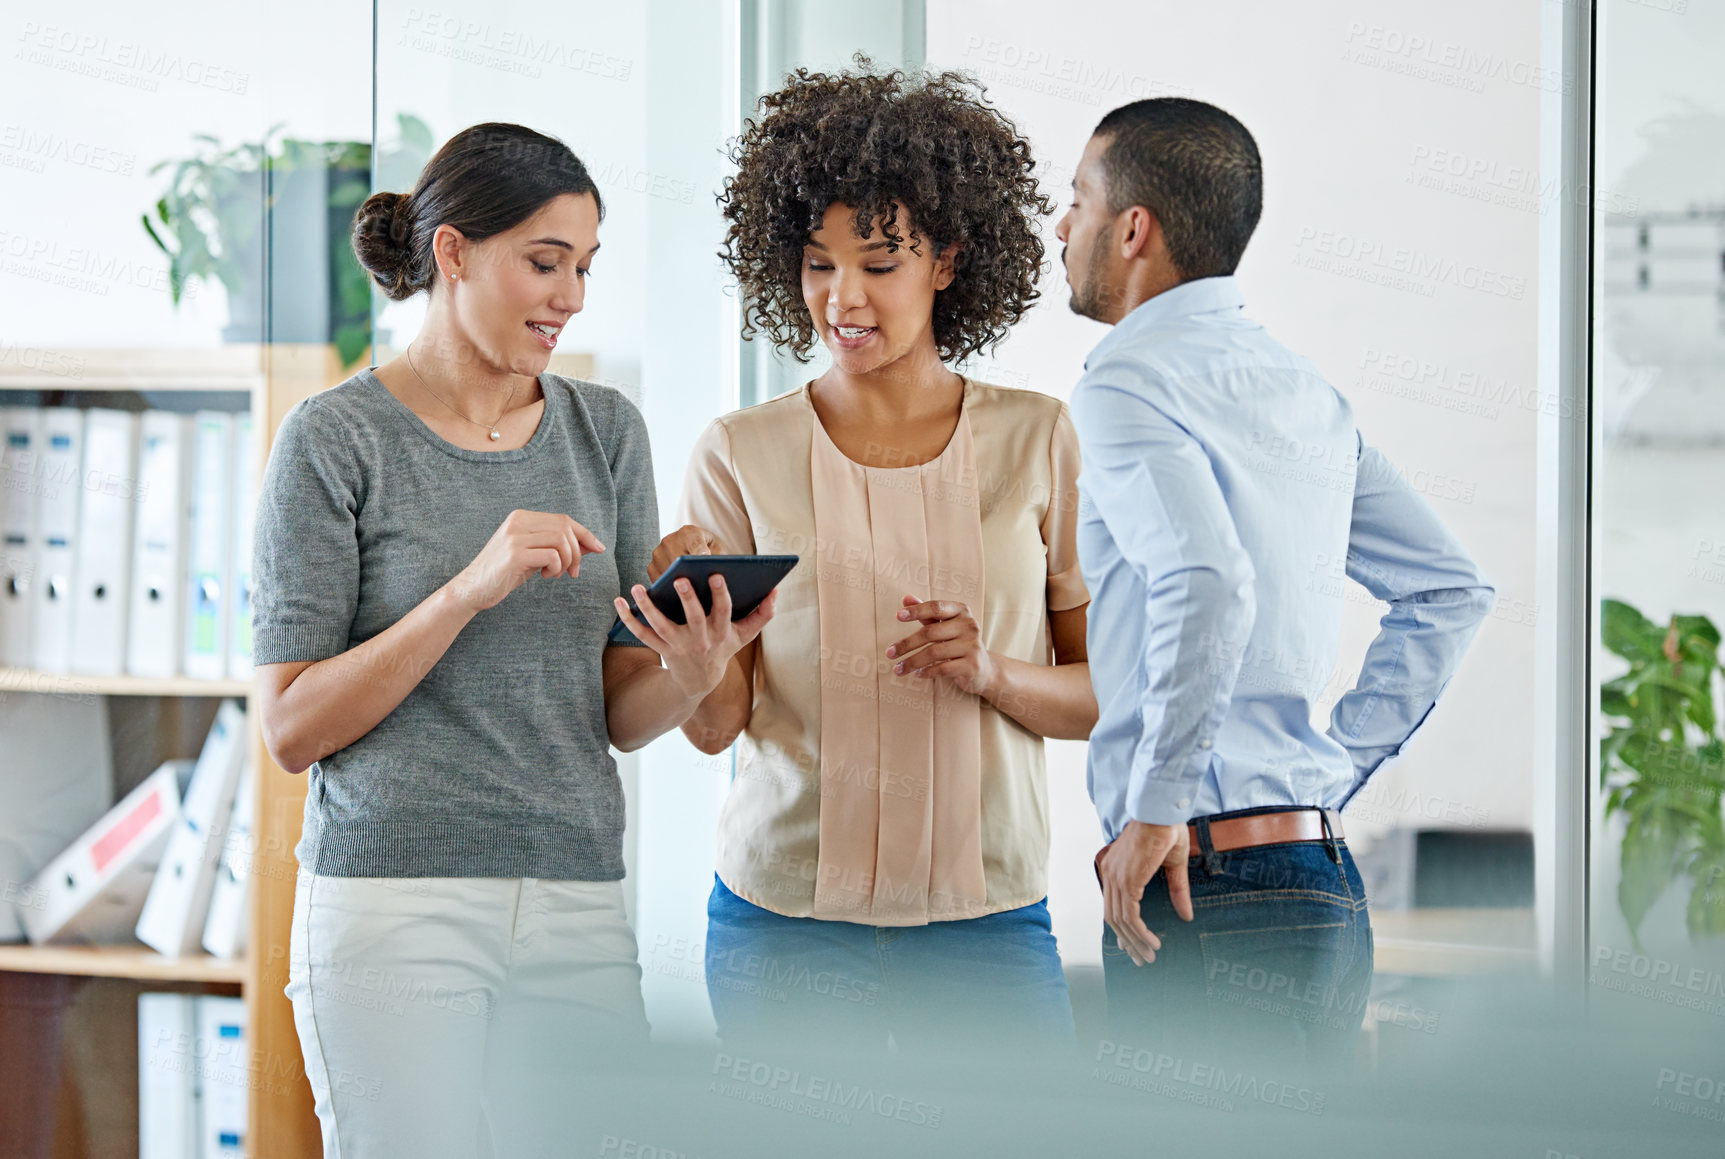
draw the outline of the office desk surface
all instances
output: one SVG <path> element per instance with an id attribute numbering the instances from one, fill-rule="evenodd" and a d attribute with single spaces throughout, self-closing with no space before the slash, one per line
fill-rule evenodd
<path id="1" fill-rule="evenodd" d="M 1537 962 L 1537 946 L 1533 910 L 1528 908 L 1416 908 L 1371 912 L 1375 952 L 1375 968 L 1378 973 L 1429 976 L 1451 976 L 1535 969 Z"/>

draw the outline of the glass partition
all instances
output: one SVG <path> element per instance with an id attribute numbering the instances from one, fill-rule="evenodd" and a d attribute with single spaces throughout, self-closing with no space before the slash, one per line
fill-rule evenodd
<path id="1" fill-rule="evenodd" d="M 606 215 L 584 309 L 562 335 L 552 369 L 618 388 L 642 408 L 650 426 L 662 525 L 670 529 L 690 447 L 710 419 L 737 405 L 771 397 L 819 372 L 740 339 L 734 288 L 726 283 L 716 256 L 722 234 L 714 200 L 728 166 L 727 145 L 760 94 L 797 66 L 841 66 L 859 49 L 888 64 L 915 63 L 921 5 L 883 3 L 837 9 L 814 2 L 659 0 L 637 5 L 581 6 L 556 10 L 516 3 L 424 6 L 379 0 L 377 84 L 379 136 L 387 138 L 402 124 L 424 123 L 434 148 L 464 126 L 490 120 L 519 122 L 562 138 L 588 166 L 606 201 Z M 627 888 L 636 922 L 649 1015 L 659 1035 L 672 1038 L 709 1035 L 712 1023 L 701 965 L 706 895 L 711 890 L 715 817 L 731 774 L 731 756 L 705 757 L 675 733 L 620 761 L 630 799 Z M 379 295 L 379 339 L 384 349 L 404 347 L 417 329 L 425 299 L 387 305 Z M 406 188 L 416 173 L 405 168 L 380 188 Z"/>
<path id="2" fill-rule="evenodd" d="M 1609 0 L 1598 7 L 1594 253 L 1594 445 L 1592 581 L 1599 619 L 1594 658 L 1597 700 L 1589 973 L 1594 992 L 1630 992 L 1673 1009 L 1725 1015 L 1725 841 L 1720 818 L 1725 759 L 1718 717 L 1717 628 L 1725 613 L 1725 521 L 1715 497 L 1725 483 L 1725 93 L 1713 64 L 1725 43 L 1725 12 L 1712 5 Z"/>
<path id="3" fill-rule="evenodd" d="M 1540 433 L 1558 409 L 1556 360 L 1560 266 L 1552 226 L 1581 195 L 1550 148 L 1578 82 L 1564 67 L 1557 5 L 1462 5 L 1396 13 L 1348 2 L 1254 7 L 1247 25 L 1227 6 L 1158 5 L 1154 38 L 1097 36 L 1109 4 L 1070 4 L 1058 26 L 1034 3 L 988 5 L 929 0 L 928 63 L 973 71 L 1035 144 L 1051 195 L 1065 202 L 1083 143 L 1105 112 L 1139 97 L 1191 96 L 1224 106 L 1253 130 L 1265 160 L 1265 211 L 1239 270 L 1250 315 L 1307 358 L 1349 399 L 1365 437 L 1385 451 L 1474 555 L 1497 588 L 1497 601 L 1452 685 L 1406 754 L 1383 767 L 1343 812 L 1349 840 L 1365 870 L 1377 934 L 1380 994 L 1408 997 L 1422 974 L 1452 975 L 1460 962 L 1534 968 L 1540 945 L 1536 861 L 1551 854 L 1556 833 L 1546 789 L 1558 774 L 1554 753 L 1541 747 L 1543 631 L 1554 631 L 1549 562 L 1539 556 L 1543 477 L 1556 470 L 1556 452 Z M 1102 910 L 1089 859 L 1100 839 L 1085 787 L 1083 744 L 1051 744 L 1050 785 L 1056 836 L 1050 906 L 1068 970 L 1099 965 Z M 983 373 L 994 381 L 1067 396 L 1104 328 L 1067 311 L 1051 232 L 1044 302 L 1017 327 Z M 1324 713 L 1357 679 L 1361 653 L 1385 607 L 1344 578 L 1342 560 L 1310 559 L 1301 581 L 1348 603 L 1341 665 L 1328 676 Z M 1385 1051 L 1412 1041 L 1405 1027 L 1381 1027 Z"/>
<path id="4" fill-rule="evenodd" d="M 713 199 L 727 170 L 726 146 L 757 98 L 794 67 L 836 67 L 863 50 L 879 64 L 968 70 L 1031 140 L 1048 194 L 1065 201 L 1082 142 L 1107 110 L 1142 96 L 1195 95 L 1229 108 L 1257 134 L 1268 172 L 1266 212 L 1240 271 L 1252 313 L 1313 361 L 1350 398 L 1360 422 L 1478 557 L 1499 590 L 1497 604 L 1442 705 L 1404 758 L 1385 768 L 1347 810 L 1350 837 L 1368 868 L 1387 956 L 1428 943 L 1485 947 L 1486 955 L 1531 966 L 1553 937 L 1548 865 L 1557 839 L 1550 798 L 1557 756 L 1539 743 L 1542 631 L 1555 633 L 1550 560 L 1540 560 L 1541 479 L 1556 470 L 1556 449 L 1540 433 L 1557 415 L 1558 219 L 1584 197 L 1549 146 L 1578 89 L 1564 64 L 1558 4 L 1453 9 L 1396 21 L 1348 0 L 1257 14 L 1245 39 L 1225 12 L 1167 5 L 1151 44 L 1092 35 L 1113 6 L 1080 3 L 1056 26 L 1036 5 L 945 0 L 847 9 L 765 0 L 717 4 L 653 3 L 561 10 L 378 3 L 378 140 L 423 122 L 433 145 L 478 120 L 517 120 L 563 137 L 592 168 L 609 204 L 587 306 L 561 340 L 558 357 L 629 393 L 647 415 L 667 528 L 693 437 L 721 410 L 771 397 L 820 372 L 821 352 L 805 367 L 738 336 L 735 298 L 714 257 L 723 229 Z M 730 774 L 729 757 L 703 758 L 673 735 L 631 759 L 631 883 L 650 1013 L 662 1033 L 701 1035 L 709 1025 L 699 960 L 716 812 Z M 1100 836 L 1084 785 L 1083 744 L 1053 743 L 1049 789 L 1056 837 L 1051 904 L 1065 962 L 1078 971 L 1099 967 L 1100 904 L 1088 864 Z M 999 350 L 967 368 L 986 380 L 1066 397 L 1103 330 L 1066 310 L 1050 217 L 1042 301 Z M 1342 579 L 1341 560 L 1311 560 L 1306 580 L 1350 602 L 1343 666 L 1329 676 L 1331 702 L 1350 686 L 1382 607 Z M 380 342 L 398 348 L 413 335 L 420 303 L 380 309 Z"/>
<path id="5" fill-rule="evenodd" d="M 1445 701 L 1406 756 L 1384 769 L 1348 809 L 1350 836 L 1370 872 L 1385 960 L 1419 965 L 1421 945 L 1478 946 L 1487 960 L 1532 965 L 1553 953 L 1556 752 L 1540 740 L 1558 691 L 1539 672 L 1539 658 L 1564 631 L 1540 532 L 1559 518 L 1544 480 L 1558 469 L 1551 425 L 1565 420 L 1557 365 L 1560 222 L 1586 199 L 1552 143 L 1579 90 L 1565 62 L 1558 4 L 1452 11 L 1396 22 L 1351 2 L 1258 13 L 1244 41 L 1225 13 L 1169 6 L 1152 46 L 1090 35 L 1111 6 L 1080 3 L 1058 27 L 1032 4 L 874 4 L 866 15 L 798 2 L 664 3 L 552 15 L 514 9 L 378 5 L 378 124 L 382 140 L 408 115 L 430 126 L 433 143 L 478 120 L 518 120 L 564 137 L 593 169 L 610 205 L 587 307 L 561 341 L 559 359 L 586 359 L 591 377 L 624 388 L 647 414 L 667 527 L 693 436 L 722 409 L 771 398 L 821 371 L 821 348 L 806 367 L 738 334 L 734 294 L 713 258 L 723 231 L 712 200 L 727 170 L 726 146 L 757 98 L 794 67 L 837 67 L 862 50 L 880 64 L 968 70 L 1031 139 L 1049 194 L 1064 200 L 1082 144 L 1103 112 L 1141 96 L 1196 95 L 1230 108 L 1255 131 L 1265 155 L 1270 197 L 1241 272 L 1253 313 L 1307 356 L 1350 398 L 1361 423 L 1481 561 L 1499 591 L 1496 605 Z M 729 757 L 703 758 L 673 735 L 632 758 L 631 880 L 649 1008 L 662 1033 L 702 1035 L 709 1024 L 699 962 L 715 815 L 731 770 Z M 1065 961 L 1076 972 L 1099 967 L 1100 904 L 1088 866 L 1099 835 L 1084 785 L 1082 744 L 1054 742 L 1049 779 L 1056 840 L 1051 906 Z M 966 368 L 986 380 L 1065 397 L 1102 330 L 1066 311 L 1050 217 L 1042 302 L 999 350 Z M 1350 602 L 1344 666 L 1328 676 L 1331 702 L 1350 686 L 1382 607 L 1341 578 L 1341 561 L 1311 560 L 1307 580 Z M 415 303 L 380 310 L 382 341 L 398 346 L 413 334 Z M 1305 83 L 1322 61 L 1323 85 Z"/>
<path id="6" fill-rule="evenodd" d="M 51 933 L 30 920 L 44 912 L 49 859 L 71 855 L 134 790 L 150 794 L 163 762 L 198 757 L 224 699 L 250 695 L 250 504 L 284 367 L 323 388 L 362 362 L 370 347 L 369 292 L 347 246 L 348 220 L 371 186 L 371 12 L 364 3 L 312 0 L 289 12 L 192 0 L 162 9 L 95 0 L 84 4 L 9 3 L 0 19 L 0 206 L 0 652 L 0 1138 L 8 1155 L 136 1154 L 159 1079 L 191 1075 L 211 1057 L 211 1036 L 154 1039 L 140 1027 L 140 1000 L 159 991 L 190 1019 L 194 1002 L 232 1032 L 252 1012 L 248 1041 L 266 1082 L 248 1083 L 248 1059 L 236 1035 L 223 1037 L 228 1065 L 206 1090 L 268 1137 L 261 1153 L 290 1154 L 311 1111 L 297 1044 L 282 1023 L 286 925 L 242 947 L 255 897 L 235 879 L 236 909 L 208 950 L 195 929 L 189 952 L 169 957 L 132 937 L 143 897 L 122 888 L 103 936 Z M 292 890 L 291 839 L 299 802 L 274 799 L 287 777 L 259 797 L 250 763 L 245 794 L 268 827 L 239 810 L 256 843 L 230 827 L 227 804 L 203 819 L 236 838 L 226 866 Z M 133 882 L 156 865 L 121 834 L 115 841 Z M 236 742 L 250 751 L 256 725 Z"/>
<path id="7" fill-rule="evenodd" d="M 0 85 L 0 417 L 23 432 L 40 409 L 226 413 L 272 432 L 293 399 L 401 352 L 425 324 L 426 298 L 390 303 L 354 263 L 345 231 L 366 194 L 409 189 L 429 155 L 467 125 L 514 121 L 562 138 L 588 166 L 607 208 L 583 308 L 560 336 L 550 370 L 619 390 L 646 417 L 661 527 L 674 528 L 690 450 L 713 417 L 793 391 L 829 364 L 818 341 L 807 364 L 741 333 L 737 290 L 717 256 L 725 226 L 715 203 L 741 126 L 793 71 L 873 64 L 970 73 L 1029 142 L 1055 213 L 1042 222 L 1041 299 L 1001 346 L 958 367 L 976 380 L 1068 398 L 1105 328 L 1070 311 L 1055 231 L 1085 142 L 1103 114 L 1137 98 L 1186 95 L 1221 105 L 1251 128 L 1265 161 L 1265 211 L 1238 273 L 1248 311 L 1346 396 L 1361 427 L 1478 560 L 1498 596 L 1464 663 L 1414 743 L 1375 775 L 1342 815 L 1370 895 L 1377 971 L 1358 1071 L 1403 1076 L 1443 1067 L 1460 1025 L 1481 1017 L 1465 979 L 1576 981 L 1597 1014 L 1621 996 L 1647 1012 L 1725 1014 L 1725 752 L 1717 652 L 1725 601 L 1725 233 L 1725 10 L 1693 0 L 1476 0 L 1389 9 L 1368 0 L 1218 5 L 1072 0 L 1057 11 L 1029 0 L 646 0 L 628 5 L 314 0 L 291 13 L 180 2 L 173 21 L 104 0 L 70 15 L 27 6 L 5 19 L 13 46 Z M 129 1032 L 144 979 L 248 1000 L 267 1084 L 253 1086 L 254 1154 L 312 1153 L 317 1130 L 285 1000 L 295 800 L 279 793 L 256 813 L 268 844 L 253 950 L 229 962 L 105 958 L 112 979 L 75 991 L 28 945 L 0 945 L 0 1004 L 43 1043 L 77 1042 L 80 1090 L 35 1096 L 29 1129 L 64 1152 L 127 1153 L 137 1124 Z M 710 1141 L 752 1137 L 728 1112 L 778 1097 L 772 1084 L 720 1073 L 704 961 L 719 812 L 734 774 L 731 754 L 703 755 L 675 732 L 617 759 L 628 807 L 624 885 L 655 1042 L 714 1068 L 700 1083 L 733 1084 L 646 1140 L 632 1089 L 588 1143 L 600 1155 L 699 1153 Z M 220 697 L 250 693 L 245 664 L 162 678 L 84 673 L 0 623 L 0 715 L 7 727 L 103 737 L 99 810 L 171 756 L 194 755 Z M 1102 906 L 1091 859 L 1103 838 L 1087 791 L 1085 742 L 1050 741 L 1045 802 L 1053 837 L 1047 899 L 1084 1051 L 1106 1050 Z M 1345 559 L 1301 559 L 1297 582 L 1346 604 L 1342 660 L 1324 679 L 1318 726 L 1354 680 L 1386 606 L 1347 580 Z M 835 1140 L 824 1121 L 804 1152 L 911 1149 L 896 1132 Z M 53 569 L 8 544 L 0 588 L 41 586 Z M 8 783 L 12 732 L 0 757 L 0 852 L 24 791 Z M 831 1109 L 803 1093 L 779 1126 L 789 1135 Z M 29 461 L 7 455 L 7 490 L 41 488 Z M 1326 470 L 1293 454 L 1265 464 L 1293 481 Z M 959 1097 L 927 1081 L 896 1106 Z M 1528 1152 L 1568 1156 L 1577 1146 L 1552 1132 Z M 86 713 L 74 726 L 43 707 L 57 696 Z M 30 876 L 0 862 L 9 899 Z M 1272 660 L 1304 680 L 1306 658 Z M 292 367 L 298 393 L 270 389 Z"/>

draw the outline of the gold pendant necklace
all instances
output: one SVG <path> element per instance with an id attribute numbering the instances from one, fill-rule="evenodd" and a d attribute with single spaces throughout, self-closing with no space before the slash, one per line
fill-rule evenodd
<path id="1" fill-rule="evenodd" d="M 458 417 L 488 431 L 489 439 L 497 442 L 501 437 L 497 425 L 507 413 L 517 387 L 513 386 L 506 400 L 505 405 L 497 420 L 488 426 L 470 418 L 463 414 L 430 388 L 413 363 L 410 347 L 403 351 L 407 361 L 416 378 L 427 392 Z"/>

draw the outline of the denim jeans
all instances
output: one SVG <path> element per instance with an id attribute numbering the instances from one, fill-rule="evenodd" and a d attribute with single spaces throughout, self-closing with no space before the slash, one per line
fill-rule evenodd
<path id="1" fill-rule="evenodd" d="M 716 878 L 708 906 L 709 923 L 705 954 L 706 980 L 720 1038 L 729 1050 L 745 1045 L 833 1051 L 864 1055 L 884 1053 L 889 1031 L 902 1053 L 932 1055 L 971 1050 L 1023 1050 L 1041 1057 L 1071 1057 L 1075 1039 L 1070 1001 L 1045 901 L 982 917 L 910 927 L 884 927 L 781 915 L 740 898 Z"/>
<path id="2" fill-rule="evenodd" d="M 1104 926 L 1103 947 L 1110 1036 L 1116 1048 L 1154 1048 L 1178 1039 L 1185 1048 L 1221 1053 L 1237 1049 L 1253 1056 L 1344 1064 L 1351 1057 L 1369 996 L 1373 969 L 1372 938 L 1362 881 L 1344 840 L 1293 842 L 1209 854 L 1195 848 L 1187 869 L 1195 920 L 1189 923 L 1174 914 L 1164 875 L 1158 871 L 1143 895 L 1140 914 L 1162 945 L 1153 962 L 1139 968 L 1120 947 L 1112 929 Z M 1270 811 L 1262 809 L 1215 815 L 1213 819 Z"/>

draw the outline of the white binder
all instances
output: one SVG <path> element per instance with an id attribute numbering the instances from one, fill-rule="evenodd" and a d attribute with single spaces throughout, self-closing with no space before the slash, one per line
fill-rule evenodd
<path id="1" fill-rule="evenodd" d="M 197 1156 L 201 1127 L 198 1096 L 197 1061 L 194 1044 L 197 1031 L 195 995 L 171 993 L 141 993 L 138 1001 L 139 1101 L 139 1159 L 190 1159 Z"/>
<path id="2" fill-rule="evenodd" d="M 252 416 L 247 412 L 234 417 L 233 468 L 233 514 L 229 538 L 231 546 L 227 675 L 229 679 L 246 680 L 252 677 L 251 622 L 251 561 L 255 507 L 257 457 Z"/>
<path id="3" fill-rule="evenodd" d="M 81 484 L 83 491 L 75 553 L 75 587 L 70 668 L 74 671 L 94 675 L 119 675 L 124 669 L 133 523 L 137 499 L 137 416 L 132 412 L 101 408 L 86 410 Z"/>
<path id="4" fill-rule="evenodd" d="M 192 500 L 193 417 L 164 411 L 148 411 L 141 415 L 138 478 L 138 508 L 134 534 L 126 664 L 126 671 L 135 676 L 163 678 L 179 675 Z"/>
<path id="5" fill-rule="evenodd" d="M 245 713 L 236 700 L 223 700 L 202 749 L 178 819 L 174 825 L 136 925 L 137 938 L 165 955 L 178 956 L 196 951 L 202 937 L 245 747 Z"/>
<path id="6" fill-rule="evenodd" d="M 28 668 L 32 665 L 31 629 L 34 612 L 32 598 L 37 560 L 36 494 L 39 488 L 41 436 L 39 411 L 31 407 L 0 408 L 0 665 Z"/>
<path id="7" fill-rule="evenodd" d="M 72 644 L 75 544 L 80 511 L 83 421 L 82 413 L 74 408 L 46 408 L 42 413 L 42 470 L 38 481 L 37 504 L 38 548 L 32 631 L 33 668 L 58 673 L 68 670 Z"/>
<path id="8" fill-rule="evenodd" d="M 129 942 L 161 856 L 180 812 L 180 774 L 186 762 L 165 762 L 66 850 L 49 862 L 29 885 L 30 902 L 19 909 L 27 935 L 33 944 L 47 941 L 110 944 Z"/>
<path id="9" fill-rule="evenodd" d="M 232 415 L 225 412 L 201 411 L 195 416 L 193 497 L 183 661 L 185 675 L 195 678 L 217 680 L 224 678 L 228 647 L 229 539 L 231 482 Z"/>
<path id="10" fill-rule="evenodd" d="M 215 957 L 233 959 L 245 950 L 247 929 L 246 885 L 255 851 L 252 839 L 252 816 L 255 806 L 255 772 L 249 759 L 243 759 L 239 774 L 239 782 L 217 869 L 202 937 L 203 947 Z"/>
<path id="11" fill-rule="evenodd" d="M 247 1123 L 247 1097 L 249 1082 L 246 1009 L 243 998 L 203 995 L 195 998 L 196 1042 L 194 1053 L 198 1055 L 199 1109 L 201 1146 L 197 1154 L 204 1159 L 242 1159 Z"/>

